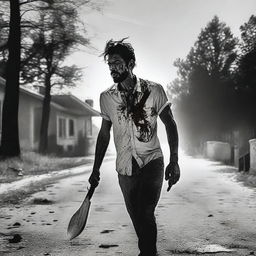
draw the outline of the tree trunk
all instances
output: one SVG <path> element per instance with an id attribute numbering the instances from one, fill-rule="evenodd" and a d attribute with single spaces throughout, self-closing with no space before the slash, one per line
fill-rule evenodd
<path id="1" fill-rule="evenodd" d="M 47 74 L 45 80 L 45 94 L 43 102 L 42 115 L 41 125 L 40 130 L 39 152 L 42 154 L 46 154 L 48 149 L 48 129 L 50 114 L 51 93 L 51 76 Z"/>
<path id="2" fill-rule="evenodd" d="M 1 155 L 4 157 L 11 157 L 20 155 L 19 135 L 18 122 L 19 93 L 19 84 L 20 62 L 21 41 L 20 18 L 20 11 L 19 0 L 10 0 L 10 29 L 8 43 L 9 55 L 7 63 L 6 72 L 6 80 L 5 95 L 3 105 L 2 133 L 1 142 Z"/>

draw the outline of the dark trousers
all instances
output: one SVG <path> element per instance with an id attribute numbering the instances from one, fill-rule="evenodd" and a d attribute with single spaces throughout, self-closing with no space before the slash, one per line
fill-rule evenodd
<path id="1" fill-rule="evenodd" d="M 131 176 L 118 175 L 119 179 L 119 183 L 123 194 L 127 210 L 130 216 L 134 226 L 136 233 L 138 237 L 138 244 L 140 251 L 140 255 L 147 256 L 156 255 L 157 229 L 155 217 L 154 212 L 155 212 L 155 208 L 159 200 L 162 186 L 163 180 L 164 167 L 163 158 L 159 158 L 152 161 L 142 168 L 138 170 Z"/>

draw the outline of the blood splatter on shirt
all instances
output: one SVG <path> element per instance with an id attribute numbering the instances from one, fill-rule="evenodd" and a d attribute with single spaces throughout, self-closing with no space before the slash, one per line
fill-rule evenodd
<path id="1" fill-rule="evenodd" d="M 120 174 L 127 175 L 132 175 L 132 157 L 136 160 L 139 166 L 142 167 L 150 161 L 162 156 L 162 153 L 157 135 L 157 117 L 165 107 L 169 104 L 167 97 L 162 86 L 159 84 L 146 80 L 138 78 L 135 86 L 133 90 L 129 92 L 122 91 L 119 86 L 115 84 L 107 90 L 102 93 L 100 98 L 101 114 L 103 118 L 112 122 L 113 126 L 114 140 L 117 152 L 117 170 Z"/>

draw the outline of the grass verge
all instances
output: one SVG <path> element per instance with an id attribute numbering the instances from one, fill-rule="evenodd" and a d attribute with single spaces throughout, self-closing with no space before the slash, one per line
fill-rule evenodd
<path id="1" fill-rule="evenodd" d="M 41 155 L 37 153 L 33 152 L 23 152 L 20 158 L 16 157 L 0 161 L 0 183 L 12 182 L 13 181 L 18 180 L 25 176 L 30 175 L 37 175 L 65 169 L 85 164 L 93 163 L 93 157 L 58 157 L 51 155 Z"/>

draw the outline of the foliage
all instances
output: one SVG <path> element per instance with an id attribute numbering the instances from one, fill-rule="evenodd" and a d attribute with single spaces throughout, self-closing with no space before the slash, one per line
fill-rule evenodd
<path id="1" fill-rule="evenodd" d="M 79 34 L 78 29 L 76 26 L 78 17 L 77 12 L 72 5 L 53 4 L 48 8 L 42 7 L 39 13 L 39 20 L 36 32 L 30 33 L 30 38 L 33 43 L 31 47 L 26 52 L 27 60 L 22 71 L 22 75 L 25 80 L 45 86 L 45 93 L 42 111 L 42 118 L 40 132 L 39 152 L 46 153 L 48 146 L 48 127 L 50 111 L 51 94 L 52 88 L 57 85 L 62 86 L 75 86 L 75 82 L 81 78 L 81 70 L 74 65 L 72 66 L 67 66 L 63 65 L 66 57 L 70 54 L 72 49 L 78 45 L 88 45 L 89 41 Z"/>
<path id="2" fill-rule="evenodd" d="M 254 90 L 256 93 L 256 16 L 252 15 L 249 19 L 249 21 L 240 27 L 241 33 L 241 45 L 240 43 L 241 52 L 238 63 L 238 70 L 237 68 L 238 79 L 237 77 L 239 87 L 245 89 Z"/>
<path id="3" fill-rule="evenodd" d="M 213 79 L 221 80 L 225 80 L 229 76 L 232 69 L 232 65 L 236 57 L 236 46 L 238 41 L 232 34 L 229 27 L 227 27 L 225 23 L 220 22 L 216 15 L 201 32 L 199 35 L 197 40 L 194 45 L 191 49 L 185 60 L 177 59 L 174 64 L 178 69 L 178 75 L 181 83 L 183 87 L 187 85 L 184 84 L 189 83 L 192 74 L 198 70 L 205 72 Z"/>
<path id="4" fill-rule="evenodd" d="M 52 86 L 65 83 L 69 86 L 75 86 L 75 81 L 81 79 L 81 70 L 75 66 L 67 66 L 63 65 L 65 59 L 78 44 L 88 45 L 88 40 L 78 33 L 78 10 L 84 6 L 89 5 L 93 8 L 98 8 L 99 4 L 95 4 L 88 0 L 15 0 L 10 1 L 4 0 L 0 0 L 2 4 L 10 3 L 10 11 L 15 5 L 15 16 L 11 14 L 9 18 L 10 22 L 10 27 L 8 43 L 8 56 L 6 72 L 6 87 L 3 111 L 3 116 L 4 120 L 2 140 L 2 155 L 19 155 L 18 128 L 18 108 L 19 102 L 18 97 L 19 93 L 20 73 L 22 67 L 23 82 L 27 82 L 43 83 L 46 88 L 44 97 L 42 114 L 40 147 L 44 153 L 47 149 L 47 134 L 50 110 L 51 94 L 51 90 Z M 0 22 L 1 36 L 8 31 L 6 20 L 3 15 L 9 7 L 2 5 L 4 7 L 0 17 Z M 5 48 L 6 44 L 0 44 L 0 61 L 5 65 Z M 13 152 L 6 153 L 11 147 Z M 3 28 L 7 28 L 5 32 Z M 17 33 L 13 33 L 16 29 Z"/>
<path id="5" fill-rule="evenodd" d="M 48 9 L 42 8 L 39 14 L 39 20 L 36 26 L 37 28 L 29 34 L 27 40 L 32 42 L 32 45 L 27 48 L 24 52 L 26 65 L 23 65 L 22 74 L 23 80 L 31 83 L 35 82 L 40 85 L 45 84 L 45 75 L 51 75 L 51 86 L 60 85 L 75 86 L 75 81 L 81 79 L 81 70 L 74 65 L 70 66 L 63 65 L 67 56 L 71 54 L 72 50 L 78 45 L 88 45 L 89 41 L 78 32 L 77 21 L 77 11 L 72 7 L 55 5 Z"/>
<path id="6" fill-rule="evenodd" d="M 240 27 L 241 33 L 242 42 L 241 43 L 241 48 L 243 53 L 247 53 L 255 50 L 256 48 L 256 16 L 254 15 L 252 15 L 249 19 L 249 21 Z"/>
<path id="7" fill-rule="evenodd" d="M 185 59 L 177 59 L 174 64 L 177 68 L 178 77 L 168 86 L 169 94 L 175 93 L 176 97 L 175 101 L 177 111 L 184 128 L 184 140 L 190 141 L 190 148 L 197 148 L 206 140 L 214 140 L 219 139 L 220 135 L 228 130 L 234 121 L 235 117 L 232 113 L 235 103 L 233 95 L 232 71 L 234 70 L 234 64 L 237 56 L 236 49 L 238 41 L 232 34 L 229 27 L 215 16 L 200 33 L 194 45 Z"/>
<path id="8" fill-rule="evenodd" d="M 8 54 L 8 48 L 7 46 L 9 29 L 9 25 L 6 21 L 3 14 L 0 13 L 0 76 L 5 77 L 5 72 L 7 60 Z"/>
<path id="9" fill-rule="evenodd" d="M 243 24 L 240 28 L 241 34 L 240 48 L 240 52 L 239 57 L 237 63 L 237 68 L 234 76 L 236 84 L 236 89 L 238 96 L 237 95 L 238 100 L 237 100 L 239 108 L 239 119 L 244 122 L 248 126 L 253 127 L 252 132 L 255 137 L 256 133 L 256 118 L 255 120 L 256 112 L 256 105 L 255 101 L 256 93 L 256 16 L 252 15 L 247 22 Z"/>

